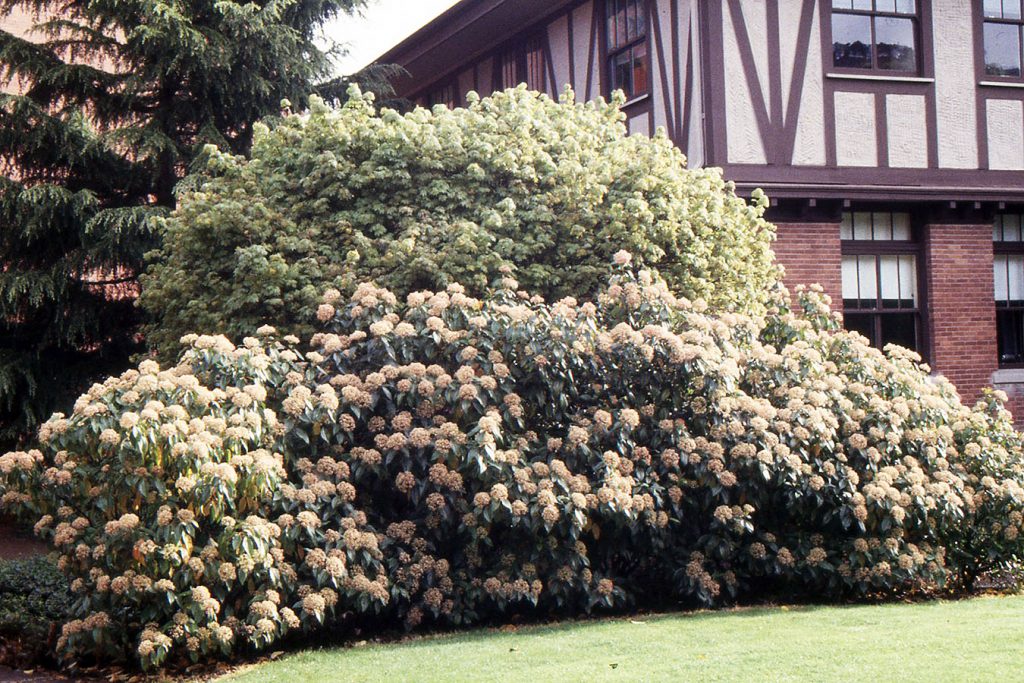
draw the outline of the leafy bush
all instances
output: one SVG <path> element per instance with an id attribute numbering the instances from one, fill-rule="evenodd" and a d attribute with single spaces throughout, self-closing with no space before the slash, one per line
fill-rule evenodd
<path id="1" fill-rule="evenodd" d="M 328 292 L 318 314 L 325 324 L 307 354 L 268 327 L 236 349 L 225 337 L 188 337 L 189 349 L 178 366 L 162 371 L 152 361 L 90 390 L 70 417 L 55 416 L 40 433 L 43 449 L 0 456 L 5 505 L 42 518 L 36 527 L 61 551 L 60 565 L 73 579 L 76 619 L 65 625 L 58 647 L 66 657 L 136 655 L 146 668 L 267 647 L 289 632 L 314 632 L 354 618 L 373 625 L 468 624 L 525 610 L 555 614 L 674 601 L 715 605 L 753 597 L 800 595 L 821 600 L 914 594 L 967 583 L 966 576 L 1021 555 L 1022 443 L 994 394 L 973 410 L 963 407 L 949 382 L 930 378 L 912 353 L 892 347 L 885 356 L 857 335 L 839 332 L 820 299 L 805 295 L 801 312 L 777 303 L 766 319 L 708 315 L 642 270 L 637 278 L 623 270 L 595 305 L 566 298 L 550 305 L 521 292 L 510 277 L 481 301 L 454 285 L 441 292 L 412 292 L 403 304 L 389 291 L 361 284 L 344 306 L 339 291 Z"/>
<path id="2" fill-rule="evenodd" d="M 272 131 L 258 127 L 251 160 L 213 151 L 205 174 L 190 181 L 192 190 L 181 195 L 177 211 L 164 225 L 165 238 L 143 281 L 142 305 L 152 316 L 146 339 L 164 355 L 178 351 L 178 338 L 189 332 L 224 333 L 236 341 L 264 322 L 307 337 L 321 292 L 332 285 L 348 295 L 359 282 L 374 281 L 400 294 L 461 282 L 471 294 L 480 295 L 504 265 L 513 265 L 526 289 L 553 297 L 571 295 L 587 299 L 606 284 L 611 254 L 622 245 L 662 273 L 677 294 L 707 301 L 715 310 L 760 311 L 777 275 L 770 250 L 773 230 L 762 218 L 764 197 L 749 207 L 715 169 L 686 170 L 683 154 L 664 135 L 627 137 L 618 103 L 576 104 L 568 91 L 560 103 L 522 88 L 479 99 L 471 95 L 467 109 L 418 109 L 406 115 L 373 109 L 371 96 L 353 91 L 349 104 L 333 112 L 314 99 L 309 116 L 291 116 Z"/>
<path id="3" fill-rule="evenodd" d="M 3 662 L 20 666 L 30 666 L 50 655 L 51 632 L 55 625 L 63 624 L 71 617 L 72 598 L 65 575 L 48 559 L 40 557 L 28 559 L 5 561 L 0 562 L 0 643 L 3 647 Z"/>

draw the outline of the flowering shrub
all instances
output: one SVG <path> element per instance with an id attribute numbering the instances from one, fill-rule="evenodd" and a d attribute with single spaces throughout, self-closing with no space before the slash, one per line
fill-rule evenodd
<path id="1" fill-rule="evenodd" d="M 1020 439 L 994 394 L 974 409 L 964 408 L 949 382 L 930 378 L 913 354 L 893 347 L 885 356 L 856 335 L 838 331 L 820 297 L 804 295 L 800 312 L 778 302 L 766 319 L 707 314 L 644 271 L 633 277 L 623 252 L 618 273 L 596 304 L 530 297 L 509 277 L 480 301 L 455 284 L 440 292 L 414 291 L 404 301 L 376 286 L 360 284 L 348 300 L 331 290 L 317 311 L 323 326 L 306 353 L 268 327 L 236 348 L 223 337 L 186 337 L 190 348 L 178 366 L 162 371 L 151 361 L 88 392 L 69 417 L 57 416 L 42 429 L 40 450 L 0 456 L 4 505 L 38 517 L 37 529 L 54 543 L 77 596 L 75 620 L 65 625 L 59 646 L 66 656 L 120 657 L 132 652 L 146 668 L 269 646 L 288 632 L 311 632 L 352 618 L 377 624 L 471 623 L 524 610 L 559 613 L 675 601 L 714 605 L 754 596 L 798 594 L 819 599 L 904 595 L 964 584 L 986 567 L 1020 556 L 1024 474 Z"/>
<path id="2" fill-rule="evenodd" d="M 570 91 L 559 102 L 521 88 L 471 100 L 466 108 L 376 112 L 370 96 L 353 91 L 348 104 L 334 112 L 314 99 L 308 116 L 289 116 L 273 131 L 257 126 L 250 160 L 213 150 L 205 173 L 192 179 L 164 227 L 165 238 L 144 279 L 141 303 L 152 317 L 146 340 L 172 360 L 181 335 L 194 330 L 226 334 L 236 341 L 266 321 L 303 336 L 310 334 L 320 293 L 332 285 L 349 295 L 360 281 L 374 281 L 403 296 L 412 290 L 462 283 L 470 294 L 481 295 L 503 265 L 514 265 L 525 289 L 550 296 L 590 297 L 606 284 L 612 252 L 623 245 L 649 266 L 657 266 L 677 294 L 706 300 L 715 310 L 761 311 L 777 274 L 770 248 L 774 230 L 761 218 L 766 201 L 759 193 L 753 206 L 738 198 L 716 169 L 687 170 L 684 156 L 665 135 L 627 137 L 620 102 L 576 104 Z"/>

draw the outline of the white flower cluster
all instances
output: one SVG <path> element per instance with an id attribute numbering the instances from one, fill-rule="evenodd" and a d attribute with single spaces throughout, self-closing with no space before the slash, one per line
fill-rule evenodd
<path id="1" fill-rule="evenodd" d="M 701 304 L 676 298 L 652 272 L 631 273 L 629 254 L 619 254 L 620 273 L 594 305 L 566 298 L 550 305 L 529 295 L 509 276 L 485 299 L 472 299 L 457 285 L 400 299 L 373 284 L 360 286 L 348 302 L 330 291 L 321 310 L 323 329 L 305 352 L 267 328 L 238 348 L 222 337 L 193 337 L 181 365 L 164 371 L 151 362 L 90 389 L 70 417 L 56 416 L 41 431 L 42 448 L 0 456 L 4 507 L 39 511 L 37 532 L 52 540 L 84 611 L 62 631 L 63 655 L 134 653 L 147 668 L 226 655 L 240 647 L 267 648 L 290 631 L 326 629 L 343 615 L 459 624 L 529 606 L 553 613 L 569 605 L 612 607 L 639 598 L 706 602 L 768 597 L 750 591 L 775 584 L 823 599 L 914 593 L 949 586 L 1024 551 L 1024 462 L 1021 440 L 995 394 L 971 409 L 962 405 L 948 382 L 932 380 L 910 352 L 872 350 L 859 336 L 837 331 L 827 308 L 812 291 L 795 314 L 783 293 L 767 319 L 709 315 Z M 627 573 L 641 567 L 645 582 Z"/>

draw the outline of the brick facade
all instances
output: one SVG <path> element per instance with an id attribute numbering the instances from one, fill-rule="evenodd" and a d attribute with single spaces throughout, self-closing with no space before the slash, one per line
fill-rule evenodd
<path id="1" fill-rule="evenodd" d="M 3 26 L 3 29 L 18 36 L 26 37 L 30 31 L 35 22 L 31 14 L 20 8 L 13 8 L 0 22 Z"/>
<path id="2" fill-rule="evenodd" d="M 992 228 L 990 223 L 978 224 L 934 224 L 926 226 L 921 236 L 923 264 L 921 289 L 924 296 L 926 345 L 924 352 L 935 372 L 943 375 L 955 384 L 964 402 L 970 404 L 979 399 L 982 389 L 994 385 L 1008 393 L 1008 407 L 1019 421 L 1024 417 L 1024 371 L 1019 371 L 1008 381 L 999 381 L 996 321 L 994 300 Z M 826 222 L 777 222 L 778 237 L 774 247 L 778 261 L 785 269 L 784 283 L 792 291 L 796 285 L 818 283 L 832 299 L 834 310 L 842 310 L 841 262 L 842 258 L 839 224 Z"/>
<path id="3" fill-rule="evenodd" d="M 927 284 L 927 327 L 932 367 L 956 385 L 963 400 L 971 404 L 978 398 L 983 387 L 989 386 L 998 364 L 994 294 L 992 228 L 990 224 L 974 225 L 933 225 L 926 226 L 924 238 L 925 262 L 925 276 Z"/>
<path id="4" fill-rule="evenodd" d="M 824 290 L 832 299 L 832 308 L 838 311 L 842 311 L 841 272 L 841 254 L 840 229 L 838 223 L 813 223 L 779 222 L 777 226 L 777 239 L 773 247 L 778 261 L 785 269 L 784 283 L 792 292 L 796 285 L 820 284 Z"/>
<path id="5" fill-rule="evenodd" d="M 39 40 L 38 35 L 30 32 L 36 21 L 31 14 L 20 8 L 13 8 L 6 16 L 0 17 L 0 28 L 16 36 L 30 39 L 31 40 Z M 20 87 L 17 82 L 11 85 L 4 85 L 0 84 L 0 93 L 20 94 Z"/>

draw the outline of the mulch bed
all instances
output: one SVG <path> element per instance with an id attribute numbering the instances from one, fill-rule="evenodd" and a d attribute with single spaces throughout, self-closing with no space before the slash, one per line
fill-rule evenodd
<path id="1" fill-rule="evenodd" d="M 68 683 L 78 680 L 56 672 L 36 670 L 21 671 L 2 666 L 0 666 L 0 683 Z"/>
<path id="2" fill-rule="evenodd" d="M 47 545 L 34 537 L 30 529 L 23 529 L 9 520 L 0 518 L 0 560 L 16 560 L 46 554 L 48 550 Z M 0 673 L 0 683 L 5 680 Z"/>

